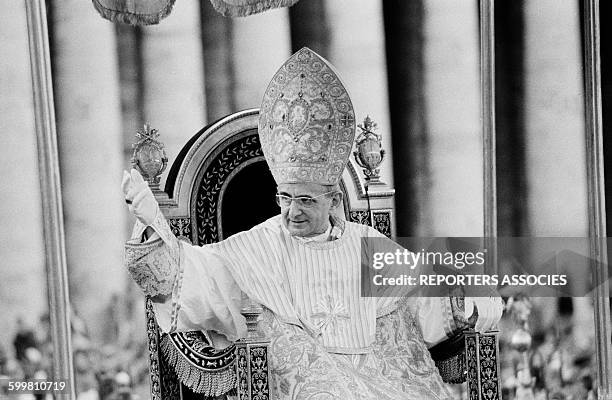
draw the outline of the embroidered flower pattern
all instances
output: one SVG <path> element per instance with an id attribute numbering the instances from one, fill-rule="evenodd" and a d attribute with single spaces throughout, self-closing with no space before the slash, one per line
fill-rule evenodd
<path id="1" fill-rule="evenodd" d="M 315 313 L 311 315 L 311 318 L 320 320 L 316 324 L 317 328 L 322 331 L 325 330 L 330 329 L 332 334 L 336 333 L 340 319 L 350 319 L 348 311 L 344 305 L 339 301 L 334 299 L 328 294 L 324 299 L 319 302 L 315 308 Z"/>

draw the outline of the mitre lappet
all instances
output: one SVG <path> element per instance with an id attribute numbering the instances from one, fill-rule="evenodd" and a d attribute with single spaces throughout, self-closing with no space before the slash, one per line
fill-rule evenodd
<path id="1" fill-rule="evenodd" d="M 289 58 L 274 75 L 266 90 L 261 104 L 258 130 L 263 152 L 269 167 L 277 184 L 290 183 L 315 183 L 325 185 L 333 185 L 338 183 L 351 153 L 355 135 L 355 118 L 354 109 L 348 93 L 338 74 L 330 63 L 311 49 L 304 47 Z"/>

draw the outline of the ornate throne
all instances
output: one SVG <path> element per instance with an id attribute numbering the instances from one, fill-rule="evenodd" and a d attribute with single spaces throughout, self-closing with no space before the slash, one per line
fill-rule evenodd
<path id="1" fill-rule="evenodd" d="M 240 231 L 245 230 L 279 213 L 279 209 L 275 202 L 276 185 L 264 159 L 257 131 L 259 114 L 257 108 L 232 114 L 202 129 L 187 142 L 171 166 L 164 191 L 153 188 L 156 198 L 174 233 L 178 238 L 199 245 L 216 242 Z M 151 388 L 153 399 L 202 399 L 234 392 L 232 388 L 236 383 L 237 354 L 235 345 L 216 351 L 205 345 L 215 340 L 203 332 L 165 335 L 160 334 L 152 309 L 151 301 L 147 299 L 147 322 L 150 356 Z M 368 194 L 355 164 L 351 159 L 339 185 L 344 195 L 343 213 L 347 220 L 371 225 L 391 238 L 395 231 L 394 220 L 393 189 L 380 182 L 369 185 Z M 249 375 L 246 379 L 256 379 Z"/>
<path id="2" fill-rule="evenodd" d="M 230 115 L 200 130 L 185 145 L 171 166 L 164 191 L 159 190 L 157 185 L 152 185 L 153 192 L 175 235 L 180 239 L 200 245 L 216 242 L 253 226 L 279 213 L 279 209 L 274 200 L 276 185 L 264 159 L 257 130 L 259 115 L 258 109 L 250 109 Z M 269 399 L 266 341 L 255 334 L 258 305 L 248 304 L 242 308 L 251 334 L 243 341 L 230 343 L 205 332 L 161 334 L 154 316 L 151 300 L 147 298 L 146 309 L 150 364 L 151 393 L 154 400 L 163 400 L 224 398 L 228 395 L 237 395 L 239 399 Z M 481 335 L 468 330 L 430 349 L 445 382 L 457 383 L 466 381 L 470 400 L 493 400 L 501 398 L 498 374 L 499 370 L 497 340 L 495 333 Z M 393 189 L 375 179 L 363 179 L 355 162 L 351 159 L 341 179 L 340 187 L 344 195 L 342 217 L 351 221 L 371 225 L 390 238 L 395 234 Z"/>

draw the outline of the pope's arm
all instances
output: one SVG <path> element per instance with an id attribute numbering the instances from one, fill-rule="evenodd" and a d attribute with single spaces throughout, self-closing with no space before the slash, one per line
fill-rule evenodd
<path id="1" fill-rule="evenodd" d="M 463 294 L 449 293 L 444 297 L 424 296 L 424 288 L 417 286 L 390 285 L 376 291 L 379 296 L 376 300 L 377 318 L 401 309 L 408 310 L 422 332 L 423 338 L 427 346 L 431 347 L 447 339 L 452 337 L 467 326 L 467 322 L 477 309 L 478 313 L 474 329 L 480 332 L 494 329 L 502 316 L 503 304 L 499 296 L 491 297 L 464 297 Z M 405 251 L 405 249 L 372 228 L 368 228 L 367 236 L 373 240 L 367 245 L 374 248 L 365 250 L 367 252 L 394 253 L 398 250 Z M 376 272 L 386 273 L 388 277 L 397 277 L 407 274 L 419 282 L 419 271 L 423 270 L 421 265 L 411 268 L 401 264 L 391 264 Z M 399 307 L 403 302 L 407 303 L 407 307 Z"/>
<path id="2" fill-rule="evenodd" d="M 425 343 L 428 348 L 433 346 L 453 336 L 457 329 L 457 321 L 452 302 L 450 297 L 420 297 L 415 295 L 407 298 L 392 298 L 390 297 L 377 299 L 377 317 L 379 318 L 395 312 L 407 311 L 415 321 L 420 329 Z M 406 308 L 399 306 L 404 302 L 407 302 Z"/>
<path id="3" fill-rule="evenodd" d="M 138 218 L 132 234 L 125 247 L 125 262 L 127 270 L 146 295 L 152 300 L 157 322 L 163 332 L 198 330 L 212 330 L 224 335 L 227 339 L 232 341 L 244 336 L 246 329 L 244 318 L 240 313 L 241 299 L 241 291 L 227 268 L 226 261 L 216 251 L 208 246 L 199 247 L 179 240 L 175 237 L 147 185 L 140 183 L 141 177 L 135 170 L 130 177 L 131 184 L 125 182 L 128 178 L 124 177 L 124 192 L 128 201 L 133 201 L 129 208 Z M 143 235 L 146 230 L 149 234 Z"/>
<path id="4" fill-rule="evenodd" d="M 467 326 L 466 321 L 470 319 L 474 311 L 478 309 L 478 316 L 474 329 L 480 332 L 488 331 L 494 329 L 501 318 L 504 307 L 500 297 L 488 297 L 468 298 L 451 296 L 439 297 L 425 297 L 413 295 L 407 298 L 379 298 L 377 303 L 378 317 L 386 315 L 390 309 L 396 312 L 400 307 L 389 305 L 400 304 L 403 300 L 408 302 L 406 309 L 416 321 L 421 331 L 427 347 L 431 347 L 453 336 Z"/>

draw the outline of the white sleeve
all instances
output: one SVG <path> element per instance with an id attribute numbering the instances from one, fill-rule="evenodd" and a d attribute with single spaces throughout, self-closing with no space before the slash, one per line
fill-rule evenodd
<path id="1" fill-rule="evenodd" d="M 131 238 L 131 253 L 129 259 L 136 260 L 128 265 L 128 270 L 138 269 L 138 271 L 130 271 L 133 277 L 141 278 L 140 282 L 135 278 L 141 287 L 148 287 L 142 283 L 153 282 L 155 288 L 159 287 L 159 275 L 172 278 L 170 295 L 151 297 L 158 324 L 163 332 L 198 330 L 213 330 L 233 341 L 246 335 L 246 326 L 244 318 L 240 313 L 242 292 L 227 267 L 228 260 L 224 260 L 216 251 L 208 246 L 201 247 L 191 245 L 176 238 L 162 213 L 158 210 L 155 220 L 150 226 L 155 232 L 150 239 L 141 244 L 142 234 L 147 226 L 139 222 L 135 225 Z M 159 252 L 166 251 L 171 257 L 158 257 L 152 252 L 144 255 L 138 254 L 138 249 L 150 246 L 159 238 L 164 242 Z M 142 267 L 137 264 L 147 264 Z"/>
<path id="2" fill-rule="evenodd" d="M 226 336 L 228 340 L 233 341 L 246 335 L 246 326 L 244 318 L 240 313 L 242 292 L 230 273 L 223 259 L 211 248 L 193 246 L 186 243 L 181 243 L 181 258 L 177 289 L 165 303 L 153 303 L 157 321 L 162 331 L 213 330 Z"/>
<path id="3" fill-rule="evenodd" d="M 416 302 L 414 311 L 423 335 L 424 340 L 427 346 L 431 347 L 450 337 L 455 329 L 451 305 L 449 296 L 445 297 L 419 297 Z"/>

